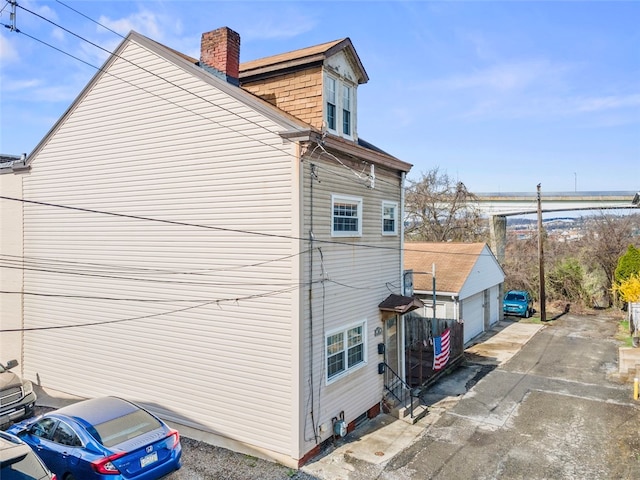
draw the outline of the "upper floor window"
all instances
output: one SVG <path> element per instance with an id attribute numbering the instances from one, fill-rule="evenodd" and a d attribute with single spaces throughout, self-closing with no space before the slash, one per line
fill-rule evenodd
<path id="1" fill-rule="evenodd" d="M 382 231 L 383 235 L 398 235 L 398 223 L 397 219 L 398 211 L 398 204 L 395 202 L 382 202 Z"/>
<path id="2" fill-rule="evenodd" d="M 351 88 L 345 85 L 344 84 L 343 89 L 342 120 L 343 126 L 343 133 L 348 136 L 351 136 Z"/>
<path id="3" fill-rule="evenodd" d="M 357 197 L 344 196 L 336 195 L 332 195 L 332 236 L 361 236 L 362 230 L 362 199 Z"/>
<path id="4" fill-rule="evenodd" d="M 327 380 L 330 380 L 360 365 L 365 363 L 365 329 L 366 323 L 364 322 L 340 331 L 331 333 L 326 336 Z"/>
<path id="5" fill-rule="evenodd" d="M 325 73 L 324 79 L 325 91 L 325 122 L 328 130 L 337 135 L 350 138 L 354 136 L 355 125 L 354 127 L 356 104 L 356 88 L 342 80 Z"/>
<path id="6" fill-rule="evenodd" d="M 331 77 L 327 77 L 327 96 L 326 100 L 327 116 L 327 128 L 331 130 L 336 130 L 336 79 Z"/>

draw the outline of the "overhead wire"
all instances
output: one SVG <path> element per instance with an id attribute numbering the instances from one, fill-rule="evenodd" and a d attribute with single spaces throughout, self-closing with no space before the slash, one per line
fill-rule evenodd
<path id="1" fill-rule="evenodd" d="M 94 42 L 92 42 L 64 27 L 30 10 L 18 5 L 21 9 L 46 21 L 81 40 L 86 42 L 106 52 L 115 57 L 120 58 L 154 76 L 201 99 L 216 107 L 236 115 L 236 113 L 228 110 L 190 91 L 179 86 L 165 78 L 140 66 L 129 60 L 105 49 Z M 97 70 L 108 74 L 120 80 L 159 98 L 182 108 L 185 108 L 161 96 L 148 91 L 101 68 L 93 65 L 65 51 L 24 32 L 17 30 L 20 33 L 55 50 L 87 65 Z M 132 218 L 163 222 L 179 225 L 189 225 L 184 222 L 177 222 L 158 219 L 113 213 L 87 209 L 50 204 L 19 199 L 13 199 L 29 203 L 37 203 L 43 205 L 58 206 L 62 208 L 69 208 L 82 211 L 112 215 L 128 218 Z M 339 158 L 327 151 L 324 145 L 317 144 L 322 150 L 321 154 L 328 156 L 353 173 L 355 177 L 366 182 L 369 176 L 362 175 L 365 172 L 358 172 L 342 162 Z M 320 241 L 331 244 L 347 245 L 353 247 L 378 248 L 400 250 L 395 247 L 388 247 L 376 245 L 362 244 L 356 244 L 348 242 L 332 241 Z M 59 1 L 57 1 L 62 5 L 90 20 L 104 28 L 121 37 L 126 38 L 121 35 L 78 11 Z M 242 233 L 247 233 L 260 235 L 273 236 L 298 240 L 306 240 L 299 238 L 286 236 L 281 236 L 256 232 L 242 231 Z M 235 230 L 219 227 L 211 227 L 217 230 L 241 232 L 240 230 Z M 275 148 L 274 145 L 267 144 L 254 137 L 249 137 L 253 140 L 263 143 L 271 148 Z M 200 115 L 205 119 L 219 125 L 219 123 L 208 117 Z M 237 133 L 243 135 L 243 132 L 237 132 L 228 126 L 224 126 Z M 263 125 L 253 122 L 254 123 L 271 132 Z M 198 113 L 186 108 L 190 112 L 198 115 Z M 387 182 L 396 187 L 398 186 L 390 182 Z M 1 197 L 7 199 L 12 199 L 7 197 Z M 288 154 L 288 152 L 282 152 Z"/>
<path id="2" fill-rule="evenodd" d="M 254 121 L 245 119 L 237 113 L 211 101 L 201 96 L 186 88 L 182 87 L 160 75 L 147 69 L 124 57 L 116 54 L 49 19 L 16 3 L 17 7 L 45 21 L 83 41 L 117 58 L 121 59 L 155 77 L 213 106 L 264 129 L 270 133 L 274 133 L 264 126 Z M 109 75 L 132 86 L 148 93 L 213 123 L 224 127 L 232 131 L 272 148 L 276 148 L 274 145 L 268 144 L 254 137 L 232 128 L 227 125 L 224 125 L 183 106 L 169 100 L 146 89 L 121 78 L 109 72 L 46 42 L 26 33 L 19 29 L 14 30 L 22 34 L 59 52 L 85 64 L 92 68 Z M 62 5 L 122 38 L 127 38 L 116 32 L 77 10 L 70 7 L 62 2 L 57 1 Z M 352 171 L 355 176 L 362 179 L 362 175 L 345 164 L 337 157 L 329 152 L 322 146 L 323 152 L 346 168 Z M 396 185 L 381 178 L 376 180 L 395 186 Z M 298 158 L 294 154 L 280 150 L 281 153 Z"/>
<path id="3" fill-rule="evenodd" d="M 200 304 L 174 310 L 167 312 L 163 312 L 140 316 L 114 320 L 108 320 L 78 324 L 55 325 L 51 325 L 44 327 L 32 327 L 9 329 L 1 329 L 0 333 L 10 333 L 23 332 L 44 331 L 66 329 L 105 325 L 143 320 L 169 315 L 195 309 L 209 305 L 230 302 L 236 303 L 243 300 L 268 297 L 296 290 L 296 287 L 259 294 L 250 295 L 243 297 L 234 297 L 230 298 L 213 300 L 200 303 Z"/>
<path id="4" fill-rule="evenodd" d="M 209 275 L 217 273 L 225 273 L 248 268 L 259 267 L 268 264 L 286 260 L 298 256 L 306 254 L 309 250 L 304 250 L 297 253 L 284 256 L 251 264 L 233 265 L 217 268 L 206 268 L 194 270 L 173 270 L 125 265 L 109 264 L 103 264 L 92 262 L 84 262 L 55 259 L 51 259 L 43 257 L 29 257 L 0 253 L 0 262 L 6 262 L 19 265 L 27 264 L 32 267 L 69 268 L 84 268 L 89 269 L 93 268 L 104 273 L 135 273 L 139 275 L 189 275 L 200 276 Z"/>
<path id="5" fill-rule="evenodd" d="M 118 55 L 47 18 L 16 3 L 17 7 L 57 27 L 83 41 L 109 54 L 121 59 L 138 68 L 202 100 L 235 116 L 241 117 L 237 113 L 223 107 L 208 100 L 186 88 L 182 87 L 167 79 L 141 66 L 130 60 Z M 114 30 L 72 7 L 59 0 L 55 0 L 59 4 L 123 39 L 127 38 Z M 15 30 L 28 37 L 75 59 L 99 71 L 106 73 L 108 72 L 85 61 L 48 43 L 27 34 L 20 30 Z M 353 173 L 355 177 L 361 180 L 370 180 L 371 176 L 366 174 L 363 178 L 363 172 L 358 172 L 342 162 L 338 157 L 330 153 L 321 145 L 324 154 L 325 154 Z M 156 95 L 141 87 L 132 84 L 110 73 L 108 73 L 118 79 L 158 97 L 166 101 L 166 98 Z M 263 125 L 253 121 L 243 118 L 244 121 L 249 121 L 255 125 L 266 130 L 270 133 L 273 133 Z M 376 178 L 375 181 L 389 184 L 395 187 L 397 185 L 382 178 Z M 275 146 L 250 137 L 253 140 L 264 144 L 271 148 L 275 148 Z M 225 125 L 223 126 L 241 135 L 248 136 Z M 220 123 L 215 121 L 208 117 L 202 117 L 207 120 L 220 125 Z M 186 110 L 197 115 L 198 113 L 183 107 Z M 405 191 L 410 191 L 412 187 L 404 187 Z M 296 156 L 290 153 L 280 151 L 291 156 Z M 10 3 L 6 2 L 4 9 Z M 177 106 L 177 104 L 170 102 Z"/>
<path id="6" fill-rule="evenodd" d="M 0 199 L 20 202 L 29 204 L 52 207 L 70 210 L 116 217 L 162 223 L 163 224 L 201 228 L 216 231 L 238 233 L 273 238 L 278 238 L 290 240 L 308 241 L 307 238 L 295 236 L 252 231 L 185 222 L 174 220 L 162 219 L 137 215 L 117 213 L 80 207 L 70 206 L 46 202 L 16 198 L 4 195 L 0 195 Z M 330 245 L 337 245 L 362 248 L 398 251 L 405 251 L 428 253 L 443 253 L 438 251 L 419 249 L 414 248 L 410 249 L 392 246 L 348 242 L 335 240 L 319 239 L 315 238 L 314 242 Z M 457 255 L 478 256 L 474 253 L 454 252 L 450 253 L 445 252 L 443 255 Z"/>
<path id="7" fill-rule="evenodd" d="M 76 9 L 75 9 L 70 6 L 59 0 L 54 0 L 58 3 L 79 15 L 103 28 L 116 35 L 123 39 L 127 38 L 116 31 L 106 26 L 85 14 Z"/>

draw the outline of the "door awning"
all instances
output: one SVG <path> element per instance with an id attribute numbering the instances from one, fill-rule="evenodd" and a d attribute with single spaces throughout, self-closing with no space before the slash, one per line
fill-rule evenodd
<path id="1" fill-rule="evenodd" d="M 405 314 L 414 310 L 424 307 L 424 303 L 417 297 L 410 297 L 394 294 L 390 294 L 383 302 L 379 304 L 379 310 L 387 312 L 393 312 L 397 314 Z"/>

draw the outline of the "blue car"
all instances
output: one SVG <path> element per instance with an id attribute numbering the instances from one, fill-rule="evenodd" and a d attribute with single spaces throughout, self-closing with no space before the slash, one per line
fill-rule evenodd
<path id="1" fill-rule="evenodd" d="M 528 291 L 512 290 L 505 294 L 503 301 L 503 311 L 505 315 L 517 315 L 528 319 L 533 313 L 532 300 Z"/>
<path id="2" fill-rule="evenodd" d="M 178 431 L 171 429 L 157 417 L 131 402 L 115 397 L 104 397 L 80 402 L 14 425 L 8 430 L 33 448 L 50 470 L 61 480 L 155 480 L 181 467 L 181 445 Z"/>

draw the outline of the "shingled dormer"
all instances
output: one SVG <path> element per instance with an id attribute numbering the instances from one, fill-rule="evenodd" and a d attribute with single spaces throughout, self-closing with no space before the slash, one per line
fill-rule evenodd
<path id="1" fill-rule="evenodd" d="M 368 82 L 368 76 L 349 38 L 343 39 L 240 64 L 239 71 L 240 86 L 250 92 L 268 101 L 282 110 L 308 123 L 314 128 L 357 142 L 357 85 Z"/>

